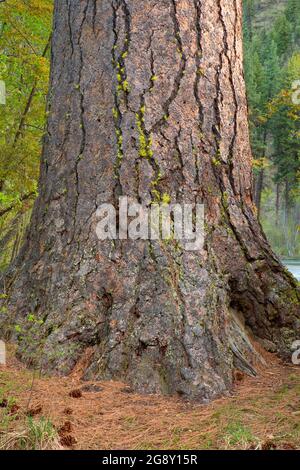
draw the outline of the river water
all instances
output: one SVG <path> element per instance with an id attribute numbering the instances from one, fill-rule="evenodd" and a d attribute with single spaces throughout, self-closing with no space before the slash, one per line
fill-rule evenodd
<path id="1" fill-rule="evenodd" d="M 284 265 L 288 268 L 291 273 L 300 281 L 300 259 L 296 259 L 298 260 L 283 260 Z"/>

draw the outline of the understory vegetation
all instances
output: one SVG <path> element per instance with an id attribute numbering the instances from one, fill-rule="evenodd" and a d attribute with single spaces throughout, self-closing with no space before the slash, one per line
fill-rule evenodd
<path id="1" fill-rule="evenodd" d="M 0 269 L 5 268 L 16 255 L 21 245 L 25 230 L 29 222 L 32 205 L 37 194 L 37 185 L 39 170 L 42 140 L 45 128 L 46 110 L 46 98 L 48 87 L 51 25 L 53 0 L 32 0 L 28 1 L 10 0 L 0 5 L 0 80 L 6 83 L 6 105 L 1 105 L 0 110 Z"/>

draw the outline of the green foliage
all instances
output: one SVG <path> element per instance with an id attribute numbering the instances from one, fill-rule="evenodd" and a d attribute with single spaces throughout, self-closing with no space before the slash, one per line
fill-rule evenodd
<path id="1" fill-rule="evenodd" d="M 281 14 L 283 15 L 279 16 L 275 23 L 271 34 L 274 41 L 277 47 L 278 54 L 282 61 L 286 55 L 290 50 L 293 45 L 293 29 L 292 25 L 288 20 L 285 14 Z"/>
<path id="2" fill-rule="evenodd" d="M 238 422 L 231 422 L 227 427 L 225 436 L 224 440 L 227 442 L 229 447 L 237 447 L 235 446 L 249 447 L 250 444 L 256 442 L 257 438 L 253 434 L 251 430 L 243 425 L 242 423 Z"/>
<path id="3" fill-rule="evenodd" d="M 37 368 L 40 368 L 43 354 L 44 342 L 40 340 L 41 333 L 41 329 L 44 323 L 43 319 L 38 319 L 33 313 L 29 313 L 21 324 L 16 324 L 14 327 L 14 331 L 17 335 L 17 339 L 19 350 L 22 354 L 25 360 L 28 360 L 28 364 Z"/>
<path id="4" fill-rule="evenodd" d="M 37 189 L 42 138 L 45 126 L 45 110 L 49 71 L 49 51 L 53 0 L 8 0 L 0 5 L 0 79 L 6 83 L 6 105 L 0 105 L 0 245 L 0 270 L 10 261 L 16 239 L 22 231 L 22 225 L 28 222 L 21 215 L 26 214 L 31 208 Z M 13 224 L 15 229 L 10 233 Z M 1 245 L 2 240 L 5 246 Z"/>
<path id="5" fill-rule="evenodd" d="M 297 0 L 288 0 L 288 2 L 286 8 L 286 17 L 289 22 L 292 26 L 292 32 L 294 44 L 295 43 L 299 45 L 300 37 L 300 14 L 299 1 Z"/>

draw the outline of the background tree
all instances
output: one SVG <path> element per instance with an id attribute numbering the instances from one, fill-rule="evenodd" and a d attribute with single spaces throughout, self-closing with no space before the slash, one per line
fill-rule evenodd
<path id="1" fill-rule="evenodd" d="M 300 104 L 293 100 L 293 84 L 300 75 L 300 54 L 294 54 L 284 71 L 285 78 L 283 84 L 283 88 L 270 105 L 270 124 L 274 137 L 274 149 L 272 159 L 275 165 L 276 171 L 274 177 L 276 183 L 281 185 L 284 189 L 284 213 L 285 229 L 283 233 L 284 240 L 279 241 L 282 245 L 286 247 L 290 256 L 294 256 L 299 227 L 299 214 L 298 210 L 299 198 L 300 153 L 300 128 L 299 124 L 300 118 Z"/>
<path id="2" fill-rule="evenodd" d="M 283 256 L 296 257 L 300 255 L 299 210 L 299 202 L 297 197 L 299 182 L 298 178 L 297 159 L 298 135 L 299 121 L 297 117 L 298 111 L 294 109 L 292 102 L 292 82 L 299 77 L 300 71 L 295 69 L 292 81 L 289 75 L 289 62 L 299 50 L 299 37 L 300 15 L 298 2 L 290 0 L 287 2 L 283 1 L 271 6 L 255 1 L 251 19 L 245 14 L 245 66 L 248 97 L 250 108 L 250 119 L 251 141 L 254 154 L 255 186 L 255 200 L 259 215 L 269 239 L 277 253 Z M 247 33 L 249 20 L 252 26 L 252 37 Z M 270 14 L 272 21 L 265 21 Z M 274 106 L 278 110 L 274 113 Z M 275 102 L 280 108 L 276 107 Z"/>
<path id="3" fill-rule="evenodd" d="M 297 1 L 298 0 L 288 0 L 286 8 L 286 17 L 291 25 L 292 25 L 293 37 L 293 42 L 299 46 L 300 34 L 300 12 L 299 5 Z"/>

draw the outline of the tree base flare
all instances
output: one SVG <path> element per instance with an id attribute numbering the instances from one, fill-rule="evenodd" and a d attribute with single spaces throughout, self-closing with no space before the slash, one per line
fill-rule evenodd
<path id="1" fill-rule="evenodd" d="M 70 373 L 88 348 L 91 353 L 82 373 L 85 380 L 103 380 L 112 379 L 126 381 L 137 391 L 148 393 L 179 394 L 192 399 L 207 401 L 218 397 L 232 388 L 235 369 L 254 377 L 257 365 L 266 364 L 255 346 L 258 339 L 273 346 L 278 353 L 290 359 L 292 342 L 299 336 L 299 292 L 293 279 L 274 258 L 273 270 L 263 259 L 245 265 L 244 254 L 240 249 L 240 260 L 246 268 L 239 268 L 239 257 L 235 255 L 235 275 L 226 271 L 226 258 L 222 258 L 222 271 L 212 266 L 207 252 L 214 253 L 213 249 L 203 253 L 181 252 L 171 244 L 126 241 L 120 244 L 112 254 L 110 244 L 106 242 L 107 256 L 105 250 L 89 261 L 89 267 L 61 280 L 59 294 L 55 299 L 45 287 L 44 279 L 29 280 L 27 268 L 14 281 L 8 304 L 9 310 L 5 316 L 2 312 L 1 330 L 19 342 L 18 356 L 29 364 L 40 367 L 45 371 L 61 375 Z M 43 292 L 43 297 L 35 298 L 36 291 Z"/>

